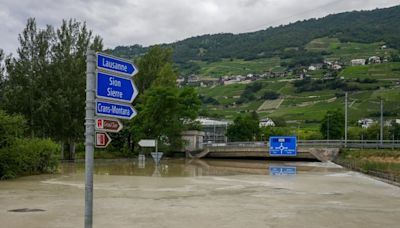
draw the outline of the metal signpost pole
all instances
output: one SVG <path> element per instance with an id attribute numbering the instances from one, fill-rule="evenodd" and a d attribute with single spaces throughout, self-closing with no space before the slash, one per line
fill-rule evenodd
<path id="1" fill-rule="evenodd" d="M 89 49 L 86 54 L 87 69 L 86 72 L 86 102 L 85 129 L 85 224 L 84 228 L 92 228 L 93 216 L 93 159 L 94 147 L 95 139 L 94 141 L 95 117 L 94 118 L 95 110 L 95 67 L 96 63 L 95 56 L 95 52 Z"/>

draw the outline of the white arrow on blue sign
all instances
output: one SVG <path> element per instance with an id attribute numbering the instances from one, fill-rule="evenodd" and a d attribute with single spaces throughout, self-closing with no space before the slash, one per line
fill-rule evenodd
<path id="1" fill-rule="evenodd" d="M 101 53 L 97 53 L 97 65 L 96 63 L 97 68 L 105 70 L 112 72 L 118 73 L 125 76 L 131 77 L 139 72 L 136 66 L 131 62 L 127 60 L 108 55 Z"/>
<path id="2" fill-rule="evenodd" d="M 136 117 L 137 113 L 135 109 L 130 105 L 122 104 L 111 102 L 106 101 L 96 100 L 96 115 L 100 116 L 104 116 L 117 118 L 124 119 L 132 119 L 135 115 Z"/>
<path id="3" fill-rule="evenodd" d="M 138 91 L 132 80 L 125 78 L 99 72 L 97 72 L 96 80 L 97 84 L 97 90 L 96 97 L 101 98 L 108 99 L 121 102 L 125 102 L 132 103 L 135 98 L 138 94 Z"/>

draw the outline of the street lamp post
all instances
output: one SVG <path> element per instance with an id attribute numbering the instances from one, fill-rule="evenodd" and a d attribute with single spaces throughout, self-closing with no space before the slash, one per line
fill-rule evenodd
<path id="1" fill-rule="evenodd" d="M 329 136 L 330 130 L 329 129 L 330 125 L 329 127 L 330 123 L 330 114 L 327 114 L 328 119 L 327 124 L 327 141 L 329 144 Z"/>

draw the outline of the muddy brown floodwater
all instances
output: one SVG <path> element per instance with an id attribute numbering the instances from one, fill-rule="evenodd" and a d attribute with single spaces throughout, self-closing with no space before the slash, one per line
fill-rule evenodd
<path id="1" fill-rule="evenodd" d="M 176 159 L 162 160 L 160 167 L 155 167 L 149 158 L 146 163 L 130 160 L 96 161 L 94 181 L 94 228 L 115 228 L 134 227 L 159 228 L 165 227 L 214 228 L 235 227 L 258 228 L 279 227 L 302 228 L 341 227 L 346 228 L 387 227 L 400 228 L 400 188 L 382 182 L 359 173 L 349 171 L 331 163 L 305 162 L 282 162 L 235 160 L 192 160 Z M 84 219 L 84 165 L 80 163 L 66 163 L 61 166 L 59 174 L 30 176 L 7 181 L 0 181 L 0 228 L 72 228 L 83 227 Z"/>

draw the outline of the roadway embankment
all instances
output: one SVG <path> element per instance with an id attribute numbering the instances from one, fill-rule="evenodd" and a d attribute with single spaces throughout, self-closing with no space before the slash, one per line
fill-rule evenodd
<path id="1" fill-rule="evenodd" d="M 336 163 L 350 169 L 357 171 L 383 179 L 388 181 L 393 184 L 400 186 L 400 149 L 393 150 L 389 149 L 342 149 L 339 154 L 339 156 L 333 161 Z"/>

